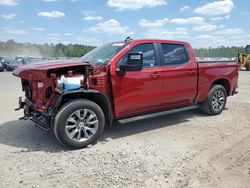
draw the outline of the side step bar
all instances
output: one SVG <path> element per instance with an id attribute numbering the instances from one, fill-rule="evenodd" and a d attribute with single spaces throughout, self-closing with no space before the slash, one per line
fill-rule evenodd
<path id="1" fill-rule="evenodd" d="M 186 107 L 183 107 L 175 109 L 164 111 L 159 112 L 145 115 L 133 117 L 119 120 L 117 121 L 122 124 L 136 121 L 147 119 L 154 118 L 160 116 L 172 114 L 180 112 L 192 110 L 200 108 L 199 107 L 199 106 L 195 104 L 195 105 L 190 106 Z"/>

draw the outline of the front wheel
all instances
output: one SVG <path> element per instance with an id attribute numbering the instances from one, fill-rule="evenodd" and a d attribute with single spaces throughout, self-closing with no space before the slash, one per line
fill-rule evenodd
<path id="1" fill-rule="evenodd" d="M 80 100 L 75 100 L 67 103 L 62 107 L 58 113 L 55 118 L 54 129 L 54 134 L 60 143 L 65 146 L 74 149 L 78 149 L 86 147 L 91 144 L 95 143 L 97 139 L 101 136 L 105 125 L 105 119 L 104 114 L 101 108 L 95 103 L 89 100 L 82 99 Z"/>
<path id="2" fill-rule="evenodd" d="M 221 113 L 224 109 L 227 101 L 227 94 L 225 88 L 221 85 L 213 85 L 209 91 L 208 95 L 204 102 L 201 105 L 201 107 L 202 111 L 210 115 L 217 115 Z"/>

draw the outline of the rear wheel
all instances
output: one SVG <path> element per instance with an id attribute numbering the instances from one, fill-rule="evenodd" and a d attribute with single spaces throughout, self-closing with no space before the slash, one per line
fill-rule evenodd
<path id="1" fill-rule="evenodd" d="M 86 147 L 91 144 L 94 144 L 101 135 L 103 131 L 105 125 L 105 121 L 104 114 L 100 107 L 95 103 L 89 100 L 81 99 L 83 100 L 75 100 L 71 102 L 65 104 L 58 113 L 55 118 L 54 129 L 54 133 L 59 142 L 63 145 L 70 148 L 74 149 L 78 149 Z"/>
<path id="2" fill-rule="evenodd" d="M 224 109 L 227 101 L 227 94 L 225 88 L 221 85 L 213 85 L 210 90 L 207 97 L 203 103 L 202 102 L 201 107 L 202 111 L 210 115 L 217 115 L 221 113 Z"/>

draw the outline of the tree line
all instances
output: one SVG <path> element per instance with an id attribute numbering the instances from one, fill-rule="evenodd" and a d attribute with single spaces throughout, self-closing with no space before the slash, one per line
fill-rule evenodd
<path id="1" fill-rule="evenodd" d="M 220 46 L 222 47 L 214 48 L 204 48 L 194 49 L 195 53 L 197 57 L 223 57 L 230 58 L 237 57 L 238 53 L 244 53 L 245 51 L 245 47 L 235 47 L 237 46 L 228 47 Z"/>
<path id="2" fill-rule="evenodd" d="M 59 43 L 60 44 L 52 44 L 54 43 L 49 44 L 45 43 L 46 44 L 41 44 L 21 43 L 17 42 L 11 39 L 5 42 L 0 41 L 0 56 L 7 57 L 13 57 L 21 55 L 31 56 L 40 57 L 79 57 L 85 54 L 94 48 L 94 46 L 85 45 L 77 44 L 67 44 L 67 45 Z"/>
<path id="3" fill-rule="evenodd" d="M 0 56 L 15 56 L 22 55 L 42 57 L 79 57 L 85 54 L 94 48 L 94 46 L 85 45 L 79 44 L 67 44 L 67 45 L 59 43 L 60 44 L 46 44 L 48 43 L 42 44 L 20 43 L 12 39 L 5 42 L 0 41 Z M 194 49 L 197 57 L 225 57 L 229 58 L 236 57 L 239 52 L 243 52 L 245 51 L 244 47 L 228 47 L 220 46 L 222 47 L 214 48 L 200 48 Z"/>

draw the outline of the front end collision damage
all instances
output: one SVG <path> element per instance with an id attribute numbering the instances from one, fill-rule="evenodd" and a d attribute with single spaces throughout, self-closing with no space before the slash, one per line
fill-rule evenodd
<path id="1" fill-rule="evenodd" d="M 71 100 L 73 96 L 76 99 L 82 98 L 89 99 L 99 104 L 103 110 L 106 118 L 106 123 L 111 126 L 113 122 L 113 120 L 112 107 L 108 98 L 103 94 L 96 90 L 90 89 L 82 89 L 66 92 L 65 92 L 59 95 L 58 96 L 52 105 L 48 109 L 48 110 L 44 112 L 40 112 L 36 110 L 34 110 L 32 102 L 28 99 L 27 98 L 23 101 L 21 97 L 19 99 L 19 108 L 15 109 L 16 110 L 24 109 L 24 116 L 19 119 L 22 120 L 29 120 L 33 121 L 36 125 L 43 129 L 48 131 L 51 127 L 53 125 L 55 116 L 61 107 L 62 105 L 66 103 L 68 99 Z"/>
<path id="2" fill-rule="evenodd" d="M 46 70 L 46 75 L 40 75 L 42 79 L 37 78 L 37 75 L 34 76 L 29 72 L 26 77 L 22 72 L 18 70 L 13 73 L 16 76 L 21 77 L 22 81 L 23 90 L 25 93 L 26 98 L 23 100 L 20 96 L 19 101 L 19 106 L 16 110 L 24 109 L 24 116 L 20 118 L 20 119 L 33 121 L 36 125 L 45 130 L 49 130 L 53 124 L 55 116 L 60 108 L 65 103 L 69 100 L 83 98 L 88 98 L 95 102 L 100 104 L 104 110 L 105 115 L 107 119 L 107 123 L 111 125 L 113 117 L 112 112 L 112 108 L 109 100 L 107 96 L 105 91 L 99 89 L 106 88 L 103 84 L 105 78 L 105 74 L 100 74 L 101 71 L 99 70 L 97 78 L 92 74 L 94 74 L 93 67 L 84 65 L 64 68 L 52 69 Z M 80 88 L 70 91 L 65 91 L 60 88 L 58 84 L 58 79 L 63 75 L 65 75 L 74 77 L 74 75 L 83 75 L 83 80 L 81 80 L 81 84 Z M 47 89 L 45 89 L 51 87 L 51 92 L 46 98 Z M 101 83 L 104 87 L 98 88 L 97 83 Z M 36 78 L 34 81 L 32 78 L 32 76 Z M 37 90 L 34 93 L 33 89 Z M 105 68 L 105 72 L 107 71 Z M 40 88 L 38 87 L 40 84 Z"/>
<path id="3" fill-rule="evenodd" d="M 49 121 L 51 117 L 50 118 L 49 112 L 40 112 L 36 110 L 33 109 L 33 103 L 28 99 L 27 98 L 23 101 L 22 97 L 19 97 L 19 107 L 16 109 L 14 110 L 17 111 L 23 109 L 24 115 L 24 116 L 19 118 L 19 120 L 29 120 L 33 121 L 36 125 L 45 130 L 48 131 L 50 127 L 50 125 Z"/>

